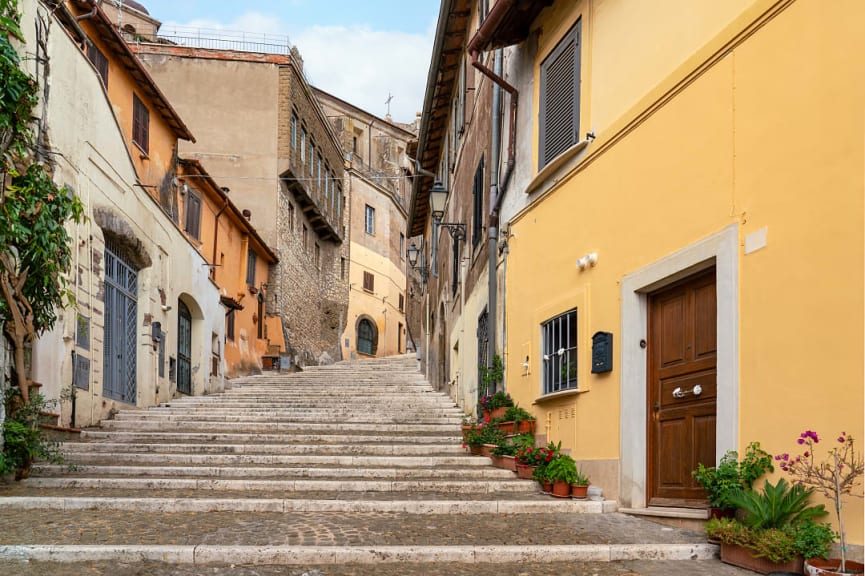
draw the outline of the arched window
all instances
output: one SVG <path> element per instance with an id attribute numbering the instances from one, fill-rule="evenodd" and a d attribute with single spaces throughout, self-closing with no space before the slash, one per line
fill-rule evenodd
<path id="1" fill-rule="evenodd" d="M 373 322 L 366 318 L 362 318 L 358 323 L 357 330 L 357 349 L 359 353 L 370 355 L 375 355 L 377 348 L 377 330 Z"/>

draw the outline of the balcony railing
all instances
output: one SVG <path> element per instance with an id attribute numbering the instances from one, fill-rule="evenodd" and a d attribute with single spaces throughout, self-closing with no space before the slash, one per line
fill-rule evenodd
<path id="1" fill-rule="evenodd" d="M 177 44 L 183 46 L 199 48 L 288 55 L 291 49 L 291 44 L 287 35 L 226 30 L 177 26 L 163 26 L 156 36 L 144 34 L 135 34 L 124 32 L 125 39 L 129 42 Z"/>

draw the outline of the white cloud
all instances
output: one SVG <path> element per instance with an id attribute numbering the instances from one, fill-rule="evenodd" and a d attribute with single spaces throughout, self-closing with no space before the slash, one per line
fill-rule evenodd
<path id="1" fill-rule="evenodd" d="M 384 116 L 387 109 L 385 102 L 389 93 L 393 95 L 391 114 L 398 121 L 411 122 L 422 107 L 432 41 L 432 37 L 395 32 L 373 30 L 367 27 L 313 27 L 292 38 L 304 58 L 306 75 L 316 86 L 376 115 Z"/>
<path id="2" fill-rule="evenodd" d="M 383 117 L 388 109 L 385 103 L 389 93 L 393 95 L 390 115 L 399 122 L 412 122 L 422 107 L 434 30 L 434 25 L 423 34 L 375 30 L 367 26 L 315 26 L 310 28 L 293 32 L 290 37 L 291 42 L 298 47 L 304 60 L 305 75 L 314 85 L 373 114 Z M 228 24 L 208 19 L 197 19 L 186 23 L 166 22 L 161 29 L 162 34 L 184 36 L 190 29 L 201 29 L 203 36 L 207 30 L 233 37 L 241 38 L 239 30 L 268 37 L 259 41 L 276 43 L 286 37 L 287 26 L 278 18 L 257 12 L 248 12 Z M 247 34 L 246 39 L 257 41 Z"/>

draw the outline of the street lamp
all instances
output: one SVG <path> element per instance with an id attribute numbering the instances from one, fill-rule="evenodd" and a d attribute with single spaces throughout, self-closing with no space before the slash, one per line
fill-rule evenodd
<path id="1" fill-rule="evenodd" d="M 418 262 L 418 258 L 422 251 L 418 248 L 413 241 L 407 251 L 407 258 L 410 265 L 413 269 L 418 271 L 421 277 L 422 284 L 426 282 L 429 268 L 424 261 L 419 267 Z"/>
<path id="2" fill-rule="evenodd" d="M 448 191 L 440 181 L 436 180 L 429 193 L 431 216 L 433 220 L 439 227 L 447 229 L 453 240 L 458 241 L 466 238 L 466 228 L 465 224 L 459 223 L 440 222 L 444 215 L 445 206 L 447 201 Z"/>

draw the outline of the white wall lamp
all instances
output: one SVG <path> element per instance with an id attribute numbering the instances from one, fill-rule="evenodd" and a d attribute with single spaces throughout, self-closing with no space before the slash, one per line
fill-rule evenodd
<path id="1" fill-rule="evenodd" d="M 598 257 L 597 253 L 593 252 L 579 258 L 576 262 L 576 267 L 581 271 L 585 270 L 588 267 L 594 267 L 598 261 Z"/>

